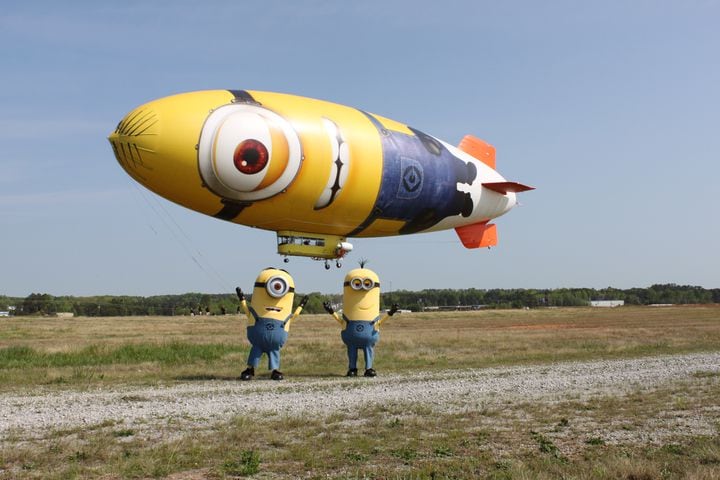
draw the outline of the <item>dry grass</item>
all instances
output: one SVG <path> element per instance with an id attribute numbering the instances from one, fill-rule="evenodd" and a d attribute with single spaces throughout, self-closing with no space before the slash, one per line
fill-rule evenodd
<path id="1" fill-rule="evenodd" d="M 436 341 L 440 343 L 461 341 L 479 345 L 501 339 L 523 338 L 530 342 L 557 338 L 574 341 L 580 337 L 620 344 L 631 339 L 639 343 L 647 343 L 649 339 L 658 338 L 679 344 L 692 343 L 708 334 L 717 339 L 720 334 L 717 324 L 720 319 L 720 305 L 706 306 L 681 306 L 660 308 L 644 307 L 626 307 L 613 309 L 591 308 L 540 309 L 528 310 L 491 310 L 464 312 L 442 312 L 399 314 L 388 321 L 383 328 L 383 337 L 389 341 L 407 340 L 417 342 Z M 244 339 L 245 316 L 223 316 L 145 317 L 81 317 L 69 319 L 46 317 L 10 317 L 0 321 L 0 347 L 27 345 L 49 351 L 77 348 L 96 343 L 111 344 L 177 342 L 204 343 L 233 343 Z M 328 315 L 311 315 L 303 314 L 293 327 L 290 340 L 297 343 L 316 342 L 333 342 L 339 339 L 338 326 Z"/>
<path id="2" fill-rule="evenodd" d="M 720 479 L 720 376 L 711 372 L 665 386 L 587 400 L 570 399 L 549 403 L 499 402 L 459 414 L 440 413 L 410 405 L 359 406 L 358 410 L 317 418 L 276 417 L 236 419 L 198 431 L 174 432 L 175 437 L 158 440 L 143 439 L 121 421 L 76 430 L 51 432 L 40 441 L 6 439 L 0 451 L 0 478 L 230 478 L 258 471 L 259 478 L 342 478 L 635 479 Z M 385 323 L 377 353 L 377 368 L 382 371 L 403 371 L 623 357 L 720 350 L 720 306 L 594 309 L 587 308 L 402 314 Z M 97 384 L 117 385 L 182 381 L 190 377 L 237 377 L 247 353 L 243 319 L 228 317 L 25 318 L 0 320 L 0 349 L 29 347 L 36 356 L 70 355 L 80 366 L 0 366 L 0 390 L 32 390 L 38 385 L 78 390 Z M 285 373 L 300 378 L 344 374 L 346 357 L 336 322 L 326 315 L 303 315 L 293 328 L 283 355 Z M 129 345 L 143 347 L 150 359 L 104 362 Z M 170 344 L 189 352 L 182 362 L 164 358 Z M 208 360 L 207 352 L 222 347 L 228 352 Z M 704 419 L 704 429 L 688 428 L 699 418 Z"/>
<path id="3" fill-rule="evenodd" d="M 661 308 L 629 307 L 613 309 L 582 308 L 400 314 L 384 324 L 376 354 L 376 368 L 383 371 L 433 370 L 604 358 L 614 358 L 714 350 L 720 345 L 720 307 L 715 306 Z M 43 367 L 31 366 L 0 369 L 0 391 L 34 384 L 57 385 L 171 381 L 196 376 L 236 378 L 244 363 L 248 349 L 244 316 L 191 317 L 112 317 L 61 319 L 51 318 L 11 318 L 0 321 L 0 349 L 27 347 L 35 353 L 50 358 L 36 361 Z M 336 322 L 328 315 L 303 315 L 292 327 L 289 341 L 283 351 L 283 371 L 298 378 L 342 374 L 346 367 L 346 355 Z M 134 361 L 113 351 L 129 345 L 158 350 L 156 359 L 151 353 Z M 190 349 L 194 345 L 204 346 L 173 363 L 165 360 L 168 347 Z M 59 363 L 58 357 L 67 354 L 73 356 L 72 364 Z M 216 359 L 202 350 L 227 351 Z M 89 355 L 87 351 L 104 353 L 106 357 Z M 123 362 L 111 360 L 115 356 L 123 357 Z"/>

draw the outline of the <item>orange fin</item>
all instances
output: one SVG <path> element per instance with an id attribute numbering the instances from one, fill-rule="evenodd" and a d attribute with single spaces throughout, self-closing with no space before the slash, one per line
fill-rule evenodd
<path id="1" fill-rule="evenodd" d="M 498 242 L 497 237 L 497 229 L 495 224 L 488 224 L 486 221 L 454 228 L 456 232 L 465 247 L 469 249 L 484 247 L 489 247 L 496 246 Z"/>
<path id="2" fill-rule="evenodd" d="M 461 150 L 471 155 L 484 163 L 493 169 L 496 169 L 495 151 L 495 147 L 476 137 L 471 135 L 466 135 L 461 141 L 458 147 Z"/>
<path id="3" fill-rule="evenodd" d="M 517 193 L 532 190 L 536 188 L 515 182 L 486 182 L 481 185 L 489 189 L 504 195 L 510 192 Z"/>

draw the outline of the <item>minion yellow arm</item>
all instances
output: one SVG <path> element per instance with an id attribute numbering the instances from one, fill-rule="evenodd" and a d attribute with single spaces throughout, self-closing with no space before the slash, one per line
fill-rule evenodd
<path id="1" fill-rule="evenodd" d="M 382 323 L 392 316 L 397 312 L 399 308 L 398 304 L 393 304 L 391 307 L 382 318 L 380 318 L 376 324 L 376 329 L 378 329 Z"/>
<path id="2" fill-rule="evenodd" d="M 377 326 L 378 328 L 383 324 L 381 323 L 385 322 L 391 315 L 387 313 L 385 315 L 380 318 L 376 324 L 376 328 Z"/>
<path id="3" fill-rule="evenodd" d="M 345 328 L 345 323 L 344 321 L 333 308 L 330 303 L 329 301 L 325 301 L 324 303 L 323 301 L 323 306 L 327 313 L 329 314 L 340 324 L 341 328 Z"/>
<path id="4" fill-rule="evenodd" d="M 252 315 L 248 306 L 244 295 L 240 287 L 236 287 L 236 293 L 240 301 L 240 305 L 241 305 L 248 319 L 248 326 L 252 326 L 255 322 L 255 318 Z"/>
<path id="5" fill-rule="evenodd" d="M 285 330 L 289 330 L 290 326 L 295 319 L 299 316 L 304 306 L 300 305 L 299 305 L 288 320 L 285 326 Z"/>
<path id="6" fill-rule="evenodd" d="M 241 307 L 242 305 L 243 310 L 249 319 L 253 319 L 253 318 L 247 304 L 247 302 L 244 298 L 241 302 Z"/>
<path id="7" fill-rule="evenodd" d="M 344 327 L 345 325 L 343 319 L 339 316 L 337 312 L 332 312 L 331 314 L 334 319 L 339 323 L 341 327 Z"/>

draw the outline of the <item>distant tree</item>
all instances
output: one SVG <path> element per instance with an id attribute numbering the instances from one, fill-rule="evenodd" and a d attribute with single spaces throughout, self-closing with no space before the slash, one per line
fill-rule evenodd
<path id="1" fill-rule="evenodd" d="M 22 312 L 26 315 L 49 314 L 57 312 L 56 304 L 52 295 L 46 294 L 33 293 L 25 298 L 22 304 Z"/>
<path id="2" fill-rule="evenodd" d="M 718 289 L 712 289 L 711 291 L 712 303 L 720 303 L 720 288 L 716 288 Z"/>
<path id="3" fill-rule="evenodd" d="M 312 292 L 308 294 L 308 301 L 303 310 L 303 313 L 314 314 L 324 313 L 325 311 L 322 305 L 323 301 L 330 301 L 330 296 L 318 292 Z M 304 294 L 296 294 L 294 304 L 295 308 L 299 304 Z"/>

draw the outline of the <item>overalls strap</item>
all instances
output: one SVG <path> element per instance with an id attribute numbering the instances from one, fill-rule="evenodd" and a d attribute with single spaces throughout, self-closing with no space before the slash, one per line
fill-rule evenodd
<path id="1" fill-rule="evenodd" d="M 256 322 L 257 321 L 264 317 L 259 317 L 257 313 L 253 308 L 252 306 L 248 306 L 248 309 L 253 316 Z M 293 315 L 291 312 L 282 323 L 283 329 L 287 323 L 291 318 Z"/>
<path id="2" fill-rule="evenodd" d="M 380 320 L 381 316 L 382 315 L 378 315 L 374 320 L 370 322 L 372 326 L 373 325 L 374 325 Z M 349 323 L 351 321 L 344 313 L 342 315 L 343 321 L 344 319 L 346 323 Z"/>

